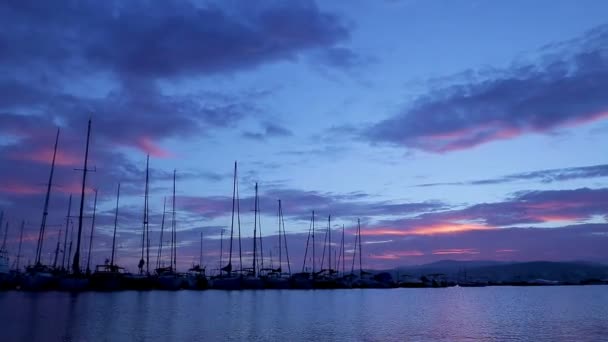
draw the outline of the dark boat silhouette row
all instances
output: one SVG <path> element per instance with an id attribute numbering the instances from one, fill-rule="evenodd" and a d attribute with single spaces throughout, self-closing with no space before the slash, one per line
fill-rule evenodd
<path id="1" fill-rule="evenodd" d="M 171 203 L 171 210 L 167 211 L 166 198 L 164 202 L 159 243 L 156 258 L 156 264 L 152 272 L 150 264 L 149 193 L 149 155 L 146 162 L 141 250 L 137 273 L 129 273 L 121 266 L 116 263 L 116 234 L 118 225 L 121 185 L 117 186 L 111 254 L 102 265 L 91 265 L 91 252 L 93 244 L 97 203 L 97 190 L 95 193 L 86 267 L 81 266 L 81 247 L 87 179 L 89 147 L 91 135 L 91 119 L 87 127 L 86 144 L 82 172 L 82 183 L 78 218 L 76 228 L 72 216 L 72 194 L 69 198 L 65 226 L 59 229 L 52 264 L 44 264 L 42 260 L 43 248 L 47 227 L 47 221 L 60 134 L 59 128 L 56 134 L 50 172 L 45 194 L 42 218 L 38 235 L 34 263 L 25 267 L 25 272 L 21 272 L 19 262 L 23 237 L 23 222 L 21 228 L 21 233 L 15 270 L 10 270 L 6 242 L 8 227 L 6 222 L 3 244 L 0 250 L 0 287 L 33 291 L 57 290 L 70 291 L 96 290 L 100 291 L 161 289 L 166 290 L 191 289 L 205 289 L 209 288 L 229 290 L 248 289 L 320 289 L 382 287 L 389 287 L 389 283 L 376 280 L 362 269 L 361 230 L 359 221 L 350 273 L 346 271 L 344 231 L 343 226 L 340 253 L 332 251 L 331 232 L 331 216 L 327 220 L 321 264 L 317 270 L 315 244 L 315 214 L 313 210 L 306 246 L 306 250 L 301 272 L 292 273 L 288 250 L 282 202 L 278 200 L 277 218 L 278 228 L 278 264 L 274 265 L 264 257 L 257 182 L 255 186 L 253 241 L 253 255 L 251 267 L 244 267 L 242 252 L 240 207 L 237 162 L 234 163 L 231 224 L 227 264 L 223 265 L 224 257 L 222 232 L 219 275 L 208 277 L 202 261 L 203 236 L 201 232 L 200 262 L 181 274 L 177 268 L 176 169 L 173 173 L 173 185 Z M 163 240 L 168 232 L 170 236 L 169 261 L 167 266 L 163 252 Z M 235 234 L 238 234 L 238 270 L 233 265 Z M 165 233 L 166 214 L 171 216 L 169 230 Z M 306 264 L 310 246 L 312 265 Z M 358 254 L 359 270 L 355 273 L 355 261 Z M 338 254 L 337 260 L 332 265 L 332 254 Z M 4 212 L 0 216 L 0 227 L 2 227 Z"/>

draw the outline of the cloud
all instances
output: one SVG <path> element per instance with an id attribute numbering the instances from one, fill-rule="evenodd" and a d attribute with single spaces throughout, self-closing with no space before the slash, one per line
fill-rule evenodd
<path id="1" fill-rule="evenodd" d="M 286 128 L 277 124 L 267 122 L 263 124 L 263 132 L 245 132 L 241 135 L 248 139 L 260 141 L 264 141 L 270 138 L 288 137 L 293 135 L 293 132 Z"/>
<path id="2" fill-rule="evenodd" d="M 541 56 L 536 64 L 514 65 L 507 69 L 493 71 L 463 84 L 447 85 L 431 91 L 397 114 L 373 125 L 363 132 L 363 136 L 373 143 L 386 143 L 436 153 L 441 153 L 472 148 L 492 141 L 510 139 L 529 133 L 549 133 L 565 128 L 608 118 L 608 101 L 605 95 L 608 91 L 608 53 L 605 48 L 608 43 L 608 26 L 603 26 L 589 32 L 584 36 L 561 47 L 560 53 L 541 52 Z"/>
<path id="3" fill-rule="evenodd" d="M 71 66 L 80 66 L 81 70 L 91 68 L 109 70 L 125 77 L 164 78 L 200 73 L 207 74 L 252 68 L 272 61 L 296 59 L 300 51 L 329 48 L 349 38 L 349 31 L 337 15 L 321 11 L 313 1 L 302 0 L 286 4 L 278 0 L 256 5 L 247 1 L 237 1 L 230 4 L 197 3 L 188 1 L 157 4 L 146 1 L 131 1 L 127 3 L 116 1 L 93 1 L 65 2 L 50 4 L 35 1 L 8 1 L 0 11 L 4 29 L 0 35 L 0 45 L 15 47 L 2 54 L 0 60 L 5 64 L 18 64 L 22 67 L 38 66 L 52 60 L 56 69 L 69 72 Z"/>
<path id="4" fill-rule="evenodd" d="M 416 187 L 453 186 L 464 185 L 483 185 L 500 184 L 526 180 L 538 180 L 543 183 L 549 183 L 579 179 L 595 178 L 608 176 L 608 164 L 599 164 L 590 166 L 540 170 L 536 171 L 518 173 L 496 178 L 476 180 L 465 182 L 450 182 L 428 183 L 416 185 Z"/>

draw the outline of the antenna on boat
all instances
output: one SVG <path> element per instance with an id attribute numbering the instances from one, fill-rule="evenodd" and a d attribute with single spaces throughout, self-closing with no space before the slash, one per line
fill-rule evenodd
<path id="1" fill-rule="evenodd" d="M 99 190 L 95 189 L 94 204 L 92 220 L 91 226 L 91 230 L 89 242 L 89 248 L 88 252 L 87 261 L 86 273 L 90 275 L 90 265 L 93 237 L 95 225 L 96 211 L 97 201 L 98 191 Z"/>
<path id="2" fill-rule="evenodd" d="M 41 265 L 41 261 L 43 245 L 44 236 L 46 227 L 46 219 L 47 221 L 49 203 L 55 164 L 59 137 L 60 130 L 58 127 L 55 141 L 54 150 L 52 159 L 50 175 L 45 198 L 42 220 L 37 243 L 36 256 L 35 265 Z"/>
<path id="3" fill-rule="evenodd" d="M 86 176 L 88 171 L 88 159 L 90 138 L 91 128 L 91 119 L 89 119 L 88 124 L 86 145 L 84 163 L 82 183 L 81 192 L 81 197 L 79 214 L 79 218 L 77 238 L 76 249 L 72 265 L 72 272 L 75 274 L 81 274 L 80 265 L 80 251 L 81 239 L 83 223 L 83 215 L 85 195 L 86 180 Z"/>
<path id="4" fill-rule="evenodd" d="M 118 218 L 119 203 L 120 193 L 120 189 L 121 185 L 119 181 L 117 189 L 116 204 L 114 223 L 113 235 L 112 244 L 112 250 L 111 255 L 110 266 L 113 267 L 114 265 L 115 247 Z"/>
<path id="5" fill-rule="evenodd" d="M 62 257 L 62 262 L 61 266 L 62 270 L 66 270 L 65 266 L 68 236 L 67 238 L 69 228 L 70 228 L 71 217 L 72 195 L 73 194 L 70 194 L 69 199 L 67 216 L 66 217 L 66 225 L 65 230 L 64 241 Z M 68 263 L 69 265 L 69 261 L 68 259 Z"/>

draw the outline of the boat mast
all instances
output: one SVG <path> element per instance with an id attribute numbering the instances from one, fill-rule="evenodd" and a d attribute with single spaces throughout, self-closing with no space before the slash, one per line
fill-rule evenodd
<path id="1" fill-rule="evenodd" d="M 23 220 L 21 225 L 19 241 L 17 257 L 16 263 L 16 267 L 17 273 L 19 270 L 20 262 L 22 245 L 23 239 L 23 234 L 25 223 L 25 221 Z"/>
<path id="2" fill-rule="evenodd" d="M 305 272 L 306 262 L 309 245 L 311 235 L 312 223 L 312 219 L 311 221 L 311 225 L 309 226 L 309 230 L 307 238 L 306 246 L 305 250 L 305 254 L 303 260 L 302 273 L 304 273 Z"/>
<path id="3" fill-rule="evenodd" d="M 361 231 L 360 220 L 359 218 L 357 219 L 358 225 L 358 230 L 359 240 L 358 238 L 359 246 L 359 264 L 360 272 L 360 276 L 361 278 L 363 273 L 362 266 L 362 244 L 361 239 L 362 241 L 361 235 Z"/>
<path id="4" fill-rule="evenodd" d="M 59 232 L 56 246 L 54 259 L 53 264 L 53 269 L 56 269 L 58 260 L 58 256 L 60 248 L 60 243 L 62 231 L 61 227 L 59 231 Z"/>
<path id="5" fill-rule="evenodd" d="M 146 166 L 145 180 L 144 201 L 144 209 L 142 234 L 141 257 L 138 266 L 140 274 L 143 274 L 143 268 L 145 264 L 147 268 L 148 267 L 145 260 L 144 261 L 146 242 L 146 232 L 147 218 L 148 192 L 149 170 L 149 155 L 147 155 Z"/>
<path id="6" fill-rule="evenodd" d="M 345 271 L 345 228 L 343 223 L 342 235 L 341 248 L 342 268 L 342 273 L 344 277 Z"/>
<path id="7" fill-rule="evenodd" d="M 119 181 L 117 189 L 116 206 L 115 213 L 114 226 L 112 244 L 112 248 L 110 266 L 113 267 L 114 265 L 115 247 L 118 218 L 119 203 L 120 191 L 120 187 L 121 185 Z"/>
<path id="8" fill-rule="evenodd" d="M 73 241 L 74 231 L 74 223 L 72 220 L 71 222 L 70 241 L 68 253 L 68 258 L 67 262 L 68 262 L 67 268 L 69 271 L 70 267 L 70 262 L 69 258 L 71 257 Z"/>
<path id="9" fill-rule="evenodd" d="M 256 181 L 255 185 L 255 189 L 254 210 L 254 224 L 253 245 L 253 266 L 252 264 L 253 271 L 253 275 L 255 278 L 256 274 L 256 268 L 257 246 L 257 222 L 258 206 L 257 208 L 258 202 L 258 184 Z"/>
<path id="10" fill-rule="evenodd" d="M 44 236 L 46 227 L 46 219 L 47 221 L 49 203 L 53 177 L 54 173 L 54 169 L 58 144 L 58 141 L 60 129 L 58 127 L 57 131 L 53 154 L 50 174 L 45 199 L 42 220 L 38 240 L 36 252 L 36 256 L 35 265 L 41 265 L 41 260 L 43 245 Z"/>
<path id="11" fill-rule="evenodd" d="M 89 274 L 90 272 L 90 263 L 92 247 L 93 237 L 95 225 L 96 211 L 97 200 L 98 190 L 96 189 L 93 191 L 95 192 L 94 201 L 94 207 L 92 219 L 91 230 L 89 242 L 89 248 L 88 252 L 87 261 L 86 273 Z"/>
<path id="12" fill-rule="evenodd" d="M 236 202 L 236 189 L 237 167 L 237 163 L 235 160 L 234 166 L 233 189 L 232 207 L 231 230 L 230 237 L 229 258 L 229 262 L 227 266 L 223 268 L 223 269 L 227 271 L 230 276 L 232 272 L 232 266 L 231 262 L 232 258 L 232 250 L 233 244 L 234 226 L 235 210 Z"/>
<path id="13" fill-rule="evenodd" d="M 63 249 L 62 258 L 62 270 L 66 270 L 65 265 L 67 248 L 68 236 L 68 232 L 70 227 L 71 217 L 72 193 L 71 195 L 70 193 L 69 199 L 68 210 L 66 218 L 66 225 L 65 232 Z M 69 261 L 68 259 L 68 263 L 69 265 Z"/>
<path id="14" fill-rule="evenodd" d="M 282 249 L 281 230 L 281 219 L 280 215 L 281 207 L 281 200 L 278 200 L 278 211 L 277 215 L 278 223 L 278 229 L 279 249 L 279 261 L 278 272 L 282 272 Z"/>
<path id="15" fill-rule="evenodd" d="M 355 260 L 356 260 L 357 251 L 359 236 L 359 232 L 358 227 L 355 236 L 355 241 L 353 250 L 352 265 L 351 270 L 351 274 L 354 275 Z"/>
<path id="16" fill-rule="evenodd" d="M 164 197 L 163 204 L 163 212 L 161 222 L 161 228 L 160 237 L 159 248 L 157 258 L 157 269 L 161 268 L 162 252 L 163 243 L 164 231 L 165 220 L 166 212 L 166 197 Z"/>
<path id="17" fill-rule="evenodd" d="M 315 272 L 316 266 L 315 268 L 316 263 L 315 256 L 315 213 L 313 209 L 312 214 L 312 260 L 312 271 L 313 277 Z"/>
<path id="18" fill-rule="evenodd" d="M 286 257 L 288 269 L 288 273 L 291 274 L 290 263 L 288 251 L 288 247 L 286 237 L 285 225 L 284 220 L 281 202 L 281 200 L 279 200 L 279 209 L 280 221 L 281 225 L 283 228 L 283 238 L 285 247 Z"/>
<path id="19" fill-rule="evenodd" d="M 176 238 L 176 207 L 175 202 L 176 198 L 175 193 L 176 195 L 176 171 L 174 168 L 173 181 L 173 190 L 172 213 L 172 260 L 173 262 L 172 267 L 172 271 L 175 272 L 177 271 L 176 266 L 176 260 L 177 258 L 176 253 L 177 249 L 176 244 L 177 243 Z"/>
<path id="20" fill-rule="evenodd" d="M 331 215 L 328 215 L 328 252 L 329 250 L 328 257 L 328 265 L 329 271 L 331 274 L 332 269 L 331 268 L 332 264 L 331 266 Z"/>
<path id="21" fill-rule="evenodd" d="M 200 250 L 199 261 L 199 265 L 202 269 L 203 257 L 203 231 L 201 231 L 200 237 L 201 235 L 200 244 Z"/>
<path id="22" fill-rule="evenodd" d="M 81 239 L 83 224 L 83 215 L 85 195 L 86 179 L 88 163 L 88 158 L 90 138 L 91 126 L 91 121 L 89 118 L 88 124 L 86 145 L 84 163 L 82 183 L 81 192 L 81 196 L 78 228 L 76 248 L 72 265 L 72 272 L 75 274 L 81 274 L 80 265 L 80 251 Z"/>
<path id="23" fill-rule="evenodd" d="M 0 250 L 5 250 L 6 248 L 7 239 L 9 226 L 9 222 L 7 221 L 5 225 L 5 229 L 4 234 L 2 246 L 1 245 Z"/>
<path id="24" fill-rule="evenodd" d="M 240 210 L 240 202 L 239 189 L 238 178 L 236 181 L 236 197 L 237 219 L 238 235 L 239 249 L 239 268 L 242 275 L 243 266 L 242 257 L 242 248 L 241 231 Z"/>

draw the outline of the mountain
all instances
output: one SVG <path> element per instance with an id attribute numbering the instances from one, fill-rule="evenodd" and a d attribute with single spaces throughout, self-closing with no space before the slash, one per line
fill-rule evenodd
<path id="1" fill-rule="evenodd" d="M 428 264 L 413 266 L 401 267 L 390 271 L 394 277 L 401 277 L 405 275 L 419 277 L 424 275 L 441 274 L 452 280 L 468 280 L 498 282 L 507 282 L 530 281 L 540 279 L 571 283 L 576 283 L 596 279 L 608 279 L 608 265 L 596 263 L 576 261 L 570 262 L 552 262 L 544 261 L 522 262 L 476 261 L 464 261 L 444 260 Z"/>

